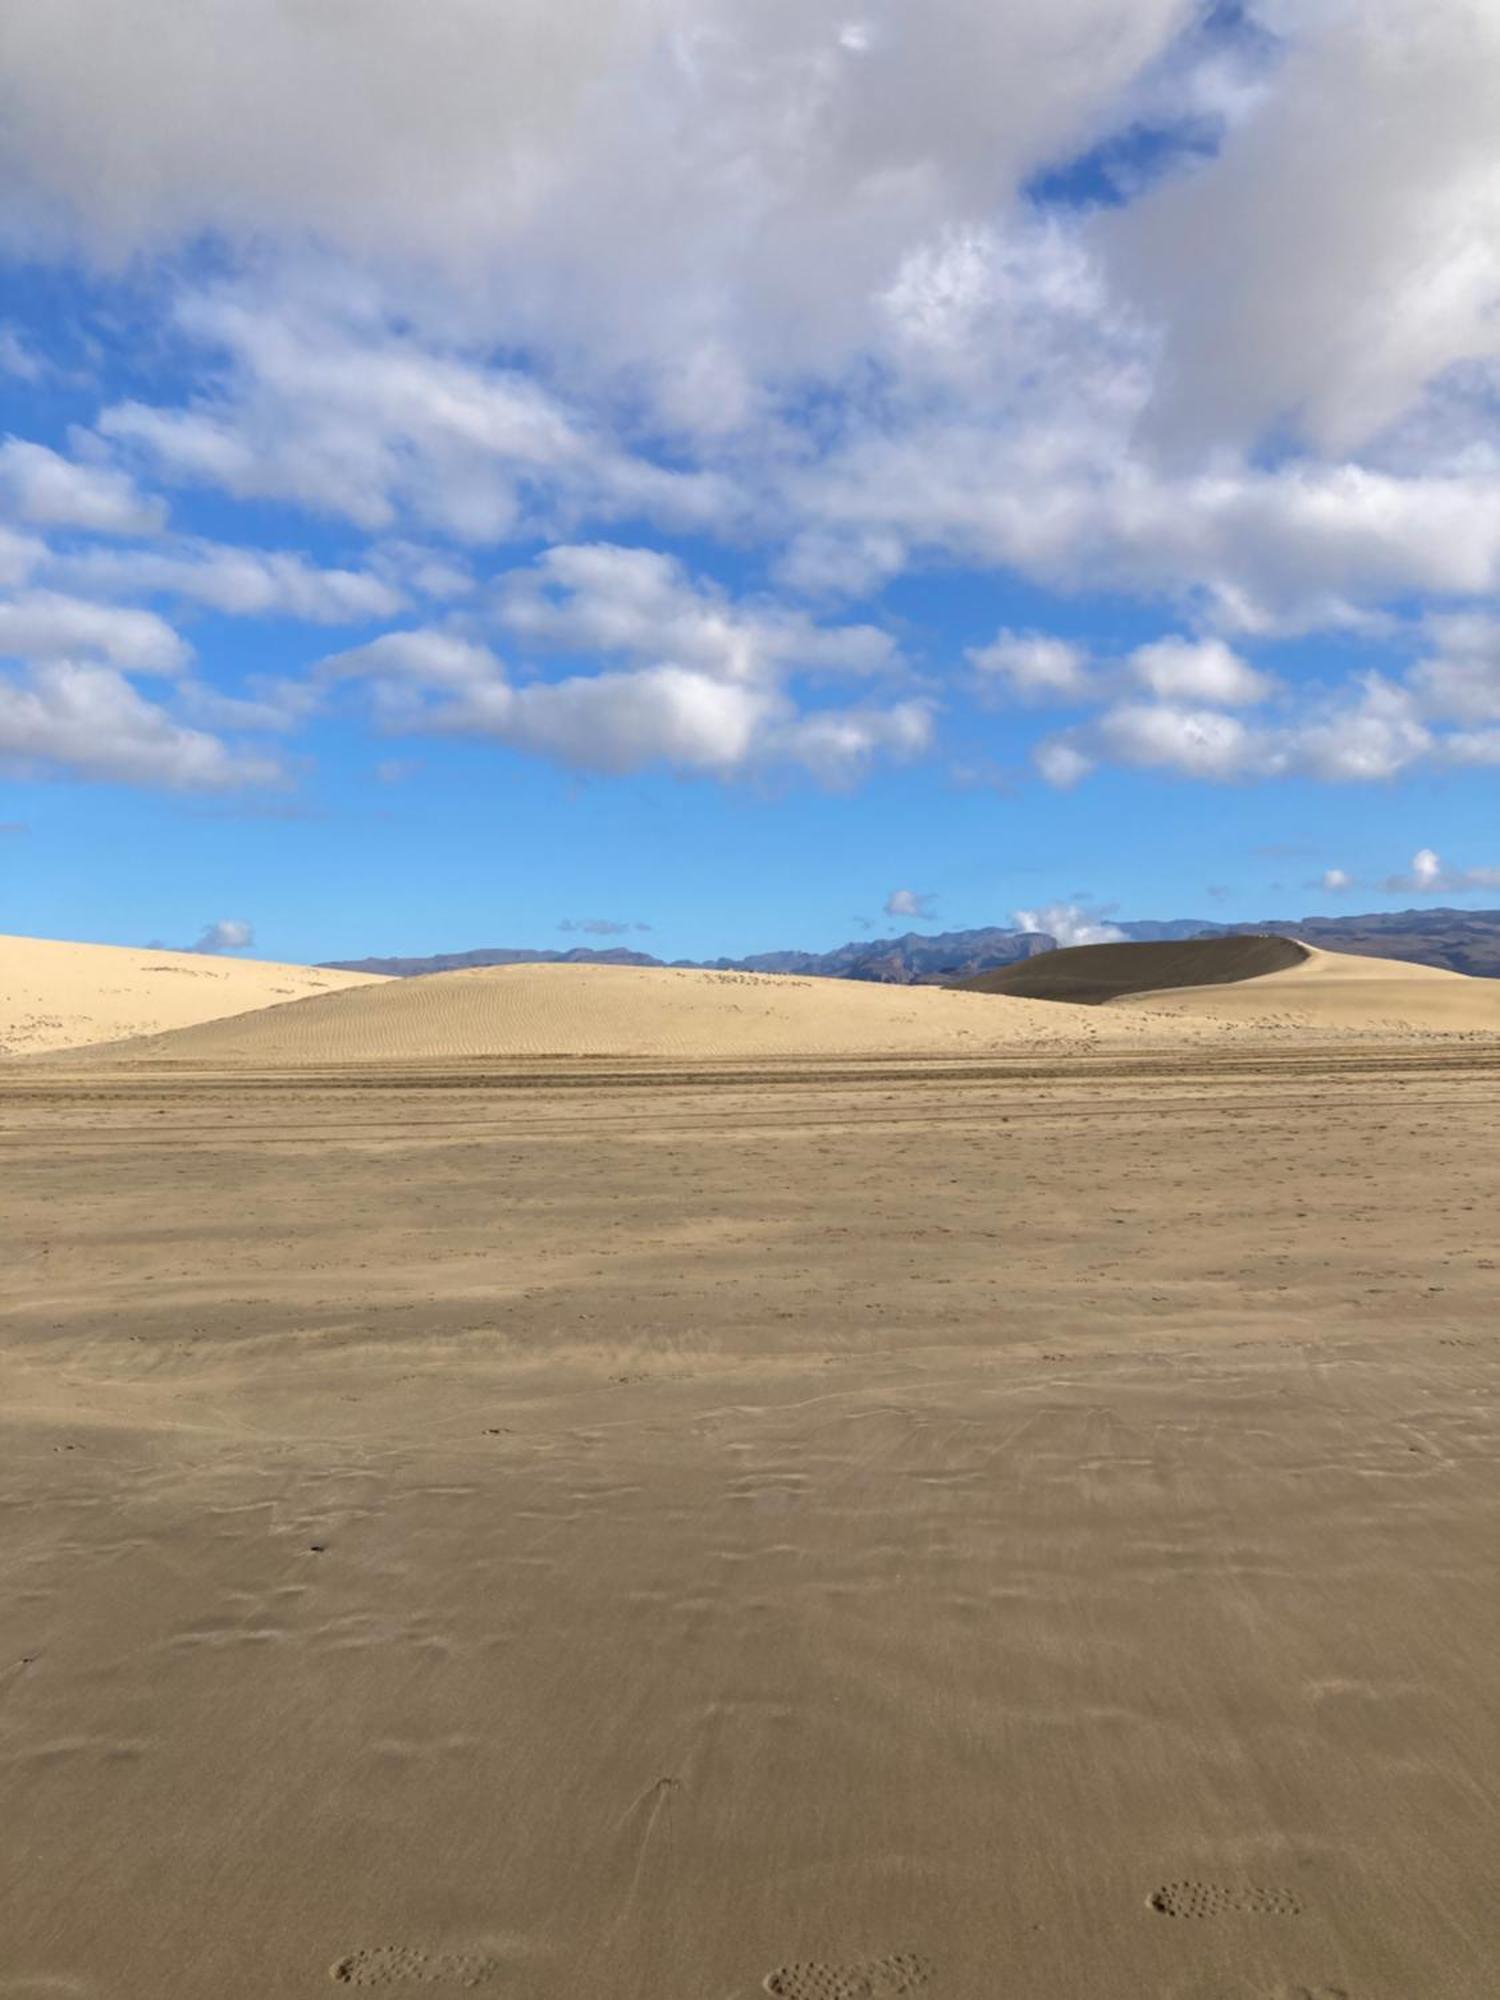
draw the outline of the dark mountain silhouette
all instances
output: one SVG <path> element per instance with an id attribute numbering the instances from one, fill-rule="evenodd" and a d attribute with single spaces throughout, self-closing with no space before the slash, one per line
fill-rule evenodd
<path id="1" fill-rule="evenodd" d="M 1272 919 L 1232 926 L 1199 919 L 1143 920 L 1113 926 L 1130 941 L 1171 942 L 1195 938 L 1266 935 L 1295 938 L 1322 948 L 1438 966 L 1481 977 L 1500 977 L 1500 910 L 1410 909 L 1343 916 Z M 1010 965 L 1057 948 L 1057 940 L 1045 934 L 993 927 L 936 934 L 907 933 L 893 938 L 854 940 L 826 953 L 789 950 L 705 961 L 678 960 L 674 964 L 712 969 L 789 973 L 899 984 L 951 982 Z M 490 965 L 544 962 L 660 966 L 666 961 L 629 949 L 576 947 L 568 950 L 493 948 L 424 957 L 380 957 L 331 962 L 336 969 L 411 976 Z"/>

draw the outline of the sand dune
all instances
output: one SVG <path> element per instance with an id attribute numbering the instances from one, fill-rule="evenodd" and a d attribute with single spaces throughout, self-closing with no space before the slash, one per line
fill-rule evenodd
<path id="1" fill-rule="evenodd" d="M 267 1068 L 561 1055 L 696 1058 L 885 1054 L 957 1054 L 1032 1045 L 1056 1047 L 1140 1032 L 1124 1017 L 1110 1024 L 1028 1000 L 1003 1000 L 934 988 L 905 988 L 781 976 L 608 966 L 516 965 L 397 980 L 268 1009 L 256 1014 L 132 1041 L 98 1052 L 105 1057 Z"/>
<path id="2" fill-rule="evenodd" d="M 1267 935 L 1155 942 L 1098 944 L 1053 951 L 961 981 L 962 990 L 1089 1005 L 1161 990 L 1236 982 L 1293 968 L 1307 958 L 1307 948 L 1292 940 Z"/>
<path id="3" fill-rule="evenodd" d="M 1109 1003 L 1111 1010 L 1146 1009 L 1200 1022 L 1211 1020 L 1255 1028 L 1303 1027 L 1335 1031 L 1500 1033 L 1500 981 L 1474 978 L 1438 968 L 1299 947 L 1298 961 L 1236 983 L 1208 984 L 1142 993 Z"/>
<path id="4" fill-rule="evenodd" d="M 0 1055 L 56 1051 L 128 1036 L 147 1035 L 253 1011 L 309 995 L 386 983 L 369 975 L 159 950 L 145 950 L 0 935 Z"/>
<path id="5" fill-rule="evenodd" d="M 1061 950 L 967 980 L 962 989 L 1012 1001 L 1028 997 L 1040 1004 L 1069 1003 L 1115 1020 L 1153 1016 L 1159 1024 L 1213 1023 L 1257 1031 L 1500 1033 L 1500 983 L 1406 962 L 1327 952 L 1281 937 L 1247 936 L 1157 943 L 1116 943 Z"/>

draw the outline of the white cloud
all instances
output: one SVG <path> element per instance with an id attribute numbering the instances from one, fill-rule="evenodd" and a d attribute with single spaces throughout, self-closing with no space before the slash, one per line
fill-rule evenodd
<path id="1" fill-rule="evenodd" d="M 937 897 L 931 893 L 918 892 L 910 889 L 897 889 L 890 892 L 884 903 L 884 912 L 887 916 L 929 920 L 935 915 Z"/>
<path id="2" fill-rule="evenodd" d="M 594 545 L 558 547 L 505 578 L 496 607 L 499 622 L 518 643 L 627 664 L 548 679 L 516 679 L 482 638 L 435 626 L 396 632 L 322 662 L 321 679 L 363 681 L 384 727 L 488 736 L 585 769 L 621 773 L 661 763 L 683 771 L 722 777 L 777 764 L 799 766 L 832 786 L 853 781 L 875 758 L 919 755 L 932 739 L 932 706 L 923 699 L 832 708 L 804 706 L 791 689 L 794 678 L 870 674 L 895 667 L 896 656 L 888 636 L 871 627 L 824 627 L 771 603 L 743 603 L 693 579 L 672 559 L 651 551 Z"/>
<path id="3" fill-rule="evenodd" d="M 71 461 L 40 443 L 11 437 L 0 443 L 0 505 L 16 519 L 39 526 L 74 527 L 101 533 L 132 535 L 151 534 L 162 526 L 166 513 L 160 502 L 142 496 L 127 475 L 112 467 Z"/>
<path id="4" fill-rule="evenodd" d="M 216 954 L 247 949 L 254 945 L 253 927 L 242 919 L 222 919 L 208 925 L 193 944 L 185 948 L 189 953 Z"/>
<path id="5" fill-rule="evenodd" d="M 593 544 L 551 548 L 530 569 L 513 571 L 504 579 L 499 614 L 502 625 L 520 641 L 565 650 L 599 652 L 674 663 L 743 684 L 761 683 L 789 671 L 863 675 L 895 667 L 897 651 L 889 635 L 870 625 L 824 627 L 777 604 L 737 603 L 716 587 L 693 581 L 675 558 L 649 549 Z"/>
<path id="6" fill-rule="evenodd" d="M 1117 272 L 1131 294 L 1158 302 L 1169 323 L 1162 412 L 1174 435 L 1258 436 L 1267 426 L 1295 426 L 1320 447 L 1343 452 L 1374 437 L 1455 362 L 1500 355 L 1500 187 L 1493 140 L 1500 123 L 1500 15 L 1488 0 L 1358 0 L 1264 0 L 1257 12 L 1283 36 L 1278 63 L 1254 106 L 1219 155 L 1194 174 L 1179 177 L 1119 217 L 1107 232 Z"/>
<path id="7" fill-rule="evenodd" d="M 1470 613 L 1430 619 L 1427 630 L 1434 647 L 1413 669 L 1408 682 L 1428 715 L 1471 724 L 1500 724 L 1500 617 L 1491 614 Z"/>
<path id="8" fill-rule="evenodd" d="M 97 425 L 102 436 L 170 480 L 217 487 L 238 498 L 287 500 L 377 531 L 407 520 L 476 544 L 499 541 L 588 512 L 596 518 L 645 513 L 676 526 L 701 527 L 730 513 L 729 486 L 719 475 L 663 468 L 623 448 L 521 370 L 494 366 L 452 340 L 421 341 L 397 327 L 367 286 L 336 297 L 242 285 L 181 297 L 176 315 L 181 334 L 227 360 L 214 389 L 177 409 L 124 401 L 104 411 Z"/>
<path id="9" fill-rule="evenodd" d="M 1062 788 L 1076 783 L 1099 765 L 1114 764 L 1211 781 L 1266 779 L 1298 775 L 1336 782 L 1372 782 L 1390 779 L 1424 762 L 1485 761 L 1484 745 L 1433 732 L 1410 688 L 1372 672 L 1330 693 L 1312 692 L 1272 717 L 1251 722 L 1222 709 L 1171 702 L 1117 701 L 1092 717 L 1043 739 L 1033 752 L 1033 762 L 1046 781 Z"/>
<path id="10" fill-rule="evenodd" d="M 1374 673 L 1363 675 L 1356 694 L 1331 707 L 1326 715 L 1281 731 L 1277 753 L 1279 767 L 1334 781 L 1371 781 L 1389 779 L 1431 756 L 1440 749 L 1408 690 Z"/>
<path id="11" fill-rule="evenodd" d="M 1218 639 L 1195 641 L 1171 636 L 1139 648 L 1130 655 L 1129 668 L 1134 678 L 1152 694 L 1167 701 L 1199 702 L 1232 707 L 1254 705 L 1267 700 L 1275 685 Z"/>
<path id="12" fill-rule="evenodd" d="M 1382 886 L 1387 892 L 1432 895 L 1462 893 L 1478 890 L 1500 889 L 1500 867 L 1483 866 L 1454 869 L 1446 866 L 1432 848 L 1423 848 L 1413 856 L 1407 872 L 1387 877 Z"/>
<path id="13" fill-rule="evenodd" d="M 1046 782 L 1060 789 L 1069 789 L 1091 773 L 1097 760 L 1081 747 L 1074 731 L 1074 739 L 1064 736 L 1048 737 L 1037 745 L 1033 753 L 1033 760 L 1039 773 Z"/>
<path id="14" fill-rule="evenodd" d="M 727 773 L 779 758 L 839 783 L 879 755 L 919 755 L 935 732 L 928 698 L 812 707 L 811 676 L 901 673 L 892 640 L 860 621 L 831 627 L 788 602 L 731 597 L 649 549 L 598 546 L 594 535 L 715 534 L 795 594 L 858 596 L 923 563 L 1009 571 L 1042 586 L 1162 600 L 1191 632 L 1102 664 L 1047 633 L 1005 630 L 967 655 L 963 687 L 1085 713 L 1035 746 L 1037 768 L 1061 785 L 1106 762 L 1212 780 L 1290 775 L 1372 782 L 1424 765 L 1500 763 L 1500 175 L 1500 17 L 1490 0 L 1258 0 L 1236 29 L 1194 0 L 1053 0 L 1046 7 L 805 0 L 463 0 L 264 10 L 250 33 L 239 0 L 11 0 L 0 36 L 0 236 L 27 254 L 78 254 L 104 271 L 209 237 L 231 275 L 180 286 L 168 335 L 187 385 L 175 398 L 119 400 L 64 454 L 17 438 L 0 447 L 0 512 L 68 537 L 46 564 L 35 538 L 0 528 L 0 579 L 113 600 L 163 594 L 232 614 L 385 621 L 419 597 L 467 608 L 459 638 L 484 657 L 363 655 L 388 726 L 465 727 L 603 769 L 654 760 Z M 148 481 L 300 506 L 383 539 L 366 564 L 327 570 L 298 555 L 165 540 L 155 551 L 75 547 L 80 536 L 158 534 L 166 516 Z M 1428 653 L 1404 679 L 1359 673 L 1326 689 L 1280 682 L 1229 645 L 1325 628 L 1374 635 L 1426 601 Z M 1123 161 L 1150 150 L 1160 169 L 1119 169 L 1120 201 L 1085 212 L 1036 196 L 1034 177 L 1097 145 Z M 480 549 L 533 537 L 560 544 L 490 596 L 446 541 Z M 507 646 L 571 655 L 553 680 L 508 672 L 486 645 L 494 618 Z M 290 702 L 252 689 L 220 712 L 268 728 Z M 7 328 L 0 363 L 24 379 L 38 355 Z"/>
<path id="15" fill-rule="evenodd" d="M 276 8 L 248 27 L 233 0 L 138 0 L 127 31 L 112 0 L 11 0 L 0 81 L 0 163 L 11 191 L 11 228 L 71 235 L 108 255 L 201 237 L 320 240 L 361 259 L 422 260 L 476 288 L 488 283 L 519 294 L 517 310 L 595 326 L 596 338 L 682 362 L 726 334 L 815 352 L 851 331 L 850 316 L 917 240 L 1012 193 L 1029 172 L 1091 138 L 1138 76 L 1193 16 L 1190 0 L 1057 0 L 1046 8 L 976 8 L 970 0 L 933 0 L 917 13 L 881 3 L 852 25 L 840 0 L 526 0 L 499 10 L 440 0 L 419 20 L 401 0 L 377 0 L 350 13 Z"/>
<path id="16" fill-rule="evenodd" d="M 976 671 L 981 689 L 993 684 L 1017 700 L 1030 703 L 1073 703 L 1088 697 L 1094 686 L 1087 653 L 1075 644 L 1041 632 L 1002 630 L 988 645 L 967 650 L 966 657 Z"/>
<path id="17" fill-rule="evenodd" d="M 1127 934 L 1078 903 L 1059 902 L 1030 910 L 1018 910 L 1013 913 L 1013 924 L 1022 933 L 1051 936 L 1061 948 L 1121 941 Z"/>
<path id="18" fill-rule="evenodd" d="M 1170 703 L 1119 703 L 1104 711 L 1095 721 L 1041 746 L 1039 766 L 1052 783 L 1068 783 L 1099 762 L 1119 763 L 1133 768 L 1162 770 L 1194 778 L 1220 780 L 1244 776 L 1259 768 L 1269 768 L 1270 754 L 1263 737 L 1236 717 L 1215 709 L 1185 707 Z"/>
<path id="19" fill-rule="evenodd" d="M 0 588 L 13 588 L 25 582 L 34 575 L 47 556 L 47 545 L 38 538 L 18 533 L 0 524 Z"/>
<path id="20" fill-rule="evenodd" d="M 178 722 L 161 706 L 146 700 L 115 668 L 64 661 L 38 664 L 22 677 L 0 677 L 0 761 L 17 770 L 55 771 L 79 777 L 184 790 L 217 790 L 274 779 L 275 767 L 265 758 L 237 753 L 216 737 Z"/>
<path id="21" fill-rule="evenodd" d="M 32 591 L 0 603 L 0 655 L 24 659 L 58 659 L 95 655 L 119 667 L 141 672 L 170 673 L 185 667 L 192 655 L 187 645 L 162 618 L 146 610 L 101 604 L 48 591 Z"/>
<path id="22" fill-rule="evenodd" d="M 1347 892 L 1354 887 L 1353 879 L 1347 871 L 1338 867 L 1330 867 L 1324 871 L 1319 885 L 1326 893 L 1339 894 Z"/>
<path id="23" fill-rule="evenodd" d="M 323 690 L 316 682 L 290 676 L 250 675 L 238 692 L 186 677 L 177 683 L 175 708 L 182 718 L 196 725 L 234 731 L 285 734 L 297 729 L 322 707 Z"/>
<path id="24" fill-rule="evenodd" d="M 320 568 L 293 552 L 250 549 L 185 538 L 164 548 L 124 549 L 94 547 L 50 560 L 48 573 L 74 588 L 116 598 L 163 595 L 186 599 L 232 616 L 280 616 L 326 625 L 390 618 L 404 608 L 407 599 L 395 584 L 366 571 Z"/>

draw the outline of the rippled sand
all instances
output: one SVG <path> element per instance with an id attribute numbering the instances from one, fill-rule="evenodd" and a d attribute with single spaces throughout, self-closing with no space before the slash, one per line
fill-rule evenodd
<path id="1" fill-rule="evenodd" d="M 1500 1053 L 1455 1039 L 1350 1044 L 1239 1032 L 1201 1047 L 1030 1048 L 986 1060 L 392 1064 L 299 1073 L 15 1064 L 0 1074 L 4 1188 L 0 1725 L 7 1827 L 0 1994 L 154 2000 L 315 1995 L 341 1985 L 569 2000 L 873 2000 L 920 1991 L 936 2000 L 1482 2000 L 1499 1962 L 1493 1665 L 1499 1644 L 1495 1290 Z"/>

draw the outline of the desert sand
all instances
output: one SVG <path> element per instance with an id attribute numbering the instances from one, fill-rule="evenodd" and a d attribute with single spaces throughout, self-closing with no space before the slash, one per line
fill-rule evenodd
<path id="1" fill-rule="evenodd" d="M 891 1054 L 937 1056 L 1028 1046 L 1084 1046 L 1103 1038 L 1139 1037 L 1141 1025 L 1120 1018 L 1103 1025 L 1097 1017 L 1028 1000 L 996 999 L 932 987 L 892 987 L 822 979 L 693 970 L 543 964 L 490 967 L 387 982 L 101 1050 L 108 1059 L 276 1068 L 485 1058 L 630 1056 L 708 1059 Z"/>
<path id="2" fill-rule="evenodd" d="M 284 1000 L 384 982 L 366 975 L 165 950 L 142 950 L 0 935 L 0 1056 L 60 1050 L 91 1043 L 170 1030 L 270 1006 Z"/>
<path id="3" fill-rule="evenodd" d="M 1322 1031 L 1338 1040 L 1387 1032 L 1500 1033 L 1500 984 L 1431 969 L 1318 952 L 1272 939 L 1228 939 L 1197 949 L 1171 947 L 1173 968 L 1220 983 L 1137 989 L 1116 970 L 1120 952 L 1141 951 L 1153 979 L 1167 968 L 1152 946 L 1087 948 L 1047 955 L 1061 963 L 1050 984 L 1110 1004 L 1074 1005 L 990 990 L 899 987 L 774 975 L 608 966 L 509 965 L 364 984 L 166 1032 L 77 1051 L 103 1063 L 271 1071 L 487 1061 L 628 1058 L 718 1062 L 813 1058 L 856 1060 L 882 1056 L 936 1060 L 1157 1044 L 1214 1045 L 1243 1035 Z M 1269 959 L 1279 970 L 1244 978 Z"/>
<path id="4" fill-rule="evenodd" d="M 1500 1958 L 1494 1666 L 1500 1635 L 1495 1212 L 1500 1211 L 1500 1040 L 1482 1033 L 1301 1027 L 1283 1005 L 1229 1022 L 1187 1020 L 1165 1003 L 1080 1008 L 933 992 L 919 1002 L 933 1024 L 992 1006 L 1008 1041 L 892 1053 L 893 1014 L 859 1047 L 689 1054 L 703 1026 L 616 1023 L 608 1052 L 548 1054 L 533 1026 L 481 1060 L 505 977 L 320 997 L 126 1050 L 0 1063 L 5 1232 L 0 1350 L 5 1858 L 0 1890 L 0 1994 L 26 2000 L 305 2000 L 341 1987 L 573 2000 L 1488 2000 Z M 598 1035 L 606 984 L 568 967 L 508 990 L 554 993 L 546 1034 Z M 455 991 L 470 1027 L 438 1027 Z"/>
<path id="5" fill-rule="evenodd" d="M 1145 992 L 1112 1006 L 1145 1006 L 1201 1021 L 1235 1022 L 1261 1028 L 1300 1027 L 1368 1032 L 1418 1030 L 1486 1035 L 1500 1033 L 1500 981 L 1473 978 L 1438 968 L 1305 948 L 1300 961 L 1239 982 L 1180 986 L 1169 991 Z"/>
<path id="6" fill-rule="evenodd" d="M 1082 1007 L 1107 1009 L 1113 1022 L 1120 1014 L 1174 1016 L 1180 1021 L 1234 1023 L 1261 1031 L 1322 1029 L 1335 1035 L 1420 1032 L 1484 1035 L 1500 1033 L 1500 982 L 1404 962 L 1326 951 L 1278 937 L 1248 936 L 1158 943 L 1093 945 L 1048 953 L 962 982 L 964 991 L 1066 1003 L 1071 1017 Z"/>

